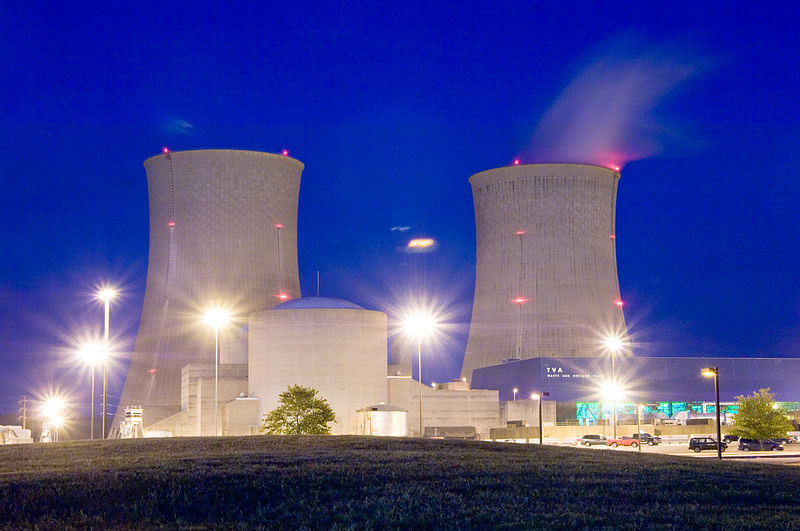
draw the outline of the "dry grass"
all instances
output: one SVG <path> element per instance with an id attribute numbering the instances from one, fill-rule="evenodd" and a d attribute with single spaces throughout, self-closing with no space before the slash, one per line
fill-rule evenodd
<path id="1" fill-rule="evenodd" d="M 290 528 L 599 528 L 785 528 L 796 528 L 800 472 L 797 468 L 609 451 L 474 442 L 322 436 L 274 436 L 235 438 L 200 438 L 103 441 L 0 447 L 0 524 L 12 528 L 27 526 L 61 527 L 199 526 Z"/>

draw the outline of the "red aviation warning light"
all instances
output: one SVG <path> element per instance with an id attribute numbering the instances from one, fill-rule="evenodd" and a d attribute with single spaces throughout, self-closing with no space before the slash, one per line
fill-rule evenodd
<path id="1" fill-rule="evenodd" d="M 609 238 L 613 240 L 615 239 L 615 235 L 614 234 L 610 234 L 612 235 L 609 235 Z"/>
<path id="2" fill-rule="evenodd" d="M 524 304 L 526 301 L 527 303 L 529 299 L 526 298 L 521 296 L 518 296 L 510 301 L 516 304 Z"/>
<path id="3" fill-rule="evenodd" d="M 162 148 L 162 152 L 165 153 L 169 153 L 169 151 L 168 147 L 165 146 Z"/>
<path id="4" fill-rule="evenodd" d="M 287 301 L 285 300 L 289 299 L 289 295 L 283 292 L 276 294 L 276 297 L 282 301 Z"/>
<path id="5" fill-rule="evenodd" d="M 171 228 L 175 226 L 175 222 L 173 221 L 169 221 L 167 225 Z"/>
<path id="6" fill-rule="evenodd" d="M 513 161 L 513 165 L 518 166 L 520 163 L 519 159 L 514 159 Z"/>
<path id="7" fill-rule="evenodd" d="M 616 305 L 620 308 L 622 308 L 624 304 L 624 302 L 620 299 L 618 299 L 614 301 L 615 305 Z"/>
<path id="8" fill-rule="evenodd" d="M 283 228 L 284 227 L 283 224 L 277 223 L 273 225 L 275 226 L 274 227 L 279 230 Z"/>
<path id="9" fill-rule="evenodd" d="M 518 236 L 521 236 L 525 234 L 525 231 L 523 230 L 519 230 L 514 233 Z"/>
<path id="10" fill-rule="evenodd" d="M 282 151 L 282 155 L 284 156 L 288 156 L 289 155 L 289 151 L 287 149 L 283 149 Z"/>
<path id="11" fill-rule="evenodd" d="M 612 168 L 617 172 L 621 171 L 620 170 L 620 166 L 616 165 L 615 164 Z"/>
<path id="12" fill-rule="evenodd" d="M 153 368 L 151 368 L 147 371 L 151 374 L 155 374 L 157 371 L 157 369 Z"/>

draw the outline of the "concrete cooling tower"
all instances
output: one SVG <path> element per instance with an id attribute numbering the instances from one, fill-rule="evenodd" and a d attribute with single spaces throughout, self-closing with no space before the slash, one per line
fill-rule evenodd
<path id="1" fill-rule="evenodd" d="M 214 363 L 214 332 L 201 322 L 203 314 L 212 304 L 226 307 L 244 324 L 250 312 L 269 309 L 283 301 L 300 297 L 296 242 L 298 195 L 303 163 L 289 157 L 261 152 L 229 150 L 198 150 L 184 152 L 164 153 L 146 160 L 150 213 L 150 240 L 147 282 L 140 327 L 114 426 L 123 420 L 125 406 L 143 406 L 145 427 L 178 411 L 181 406 L 181 369 L 188 363 Z"/>
<path id="2" fill-rule="evenodd" d="M 615 205 L 619 173 L 603 167 L 572 164 L 542 164 L 504 167 L 477 173 L 470 178 L 476 215 L 477 265 L 473 312 L 462 376 L 471 379 L 473 369 L 500 364 L 505 360 L 541 357 L 572 357 L 604 355 L 603 341 L 610 333 L 626 340 L 617 274 L 615 244 Z"/>

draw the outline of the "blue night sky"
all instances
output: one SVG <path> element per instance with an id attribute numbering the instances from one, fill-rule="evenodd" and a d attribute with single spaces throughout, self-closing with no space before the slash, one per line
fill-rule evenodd
<path id="1" fill-rule="evenodd" d="M 442 6 L 413 1 L 392 4 L 247 6 L 113 3 L 118 7 L 62 7 L 60 3 L 8 2 L 0 9 L 0 175 L 3 193 L 0 199 L 0 413 L 14 410 L 22 395 L 34 397 L 55 386 L 74 393 L 76 403 L 88 403 L 88 379 L 66 362 L 76 335 L 102 332 L 102 307 L 91 294 L 102 281 L 123 286 L 124 298 L 112 306 L 112 334 L 132 351 L 144 292 L 148 247 L 147 184 L 142 162 L 168 145 L 171 150 L 226 148 L 279 152 L 284 148 L 306 165 L 300 191 L 298 248 L 302 291 L 313 296 L 319 269 L 322 295 L 345 298 L 374 309 L 390 310 L 410 294 L 423 292 L 445 303 L 458 327 L 450 342 L 432 354 L 426 381 L 458 377 L 474 287 L 475 233 L 469 175 L 512 162 L 580 162 L 622 166 L 617 208 L 617 257 L 624 310 L 640 355 L 800 357 L 800 179 L 800 85 L 796 37 L 797 6 L 744 8 L 734 3 L 618 3 L 533 1 Z M 410 237 L 433 237 L 440 243 L 434 252 L 413 255 L 399 251 Z M 126 362 L 124 352 L 111 380 L 111 403 L 119 395 Z"/>

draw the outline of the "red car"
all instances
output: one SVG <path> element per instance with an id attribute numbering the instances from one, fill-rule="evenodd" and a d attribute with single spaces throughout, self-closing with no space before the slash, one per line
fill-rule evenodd
<path id="1" fill-rule="evenodd" d="M 611 438 L 606 441 L 606 445 L 614 447 L 621 446 L 630 446 L 634 448 L 639 446 L 639 441 L 631 437 L 627 436 L 624 436 L 616 438 Z"/>

